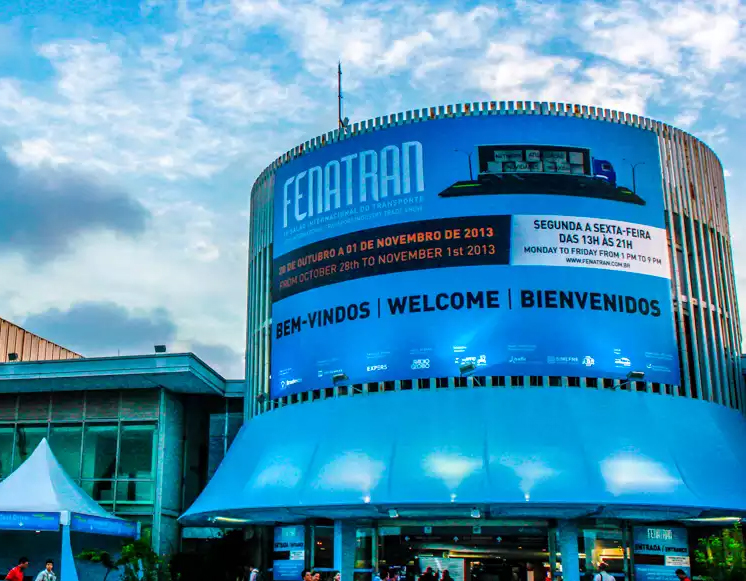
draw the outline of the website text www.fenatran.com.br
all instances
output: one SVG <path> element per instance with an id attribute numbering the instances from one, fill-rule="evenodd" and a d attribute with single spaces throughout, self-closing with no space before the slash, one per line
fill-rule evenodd
<path id="1" fill-rule="evenodd" d="M 590 266 L 603 267 L 630 269 L 632 265 L 628 262 L 625 262 L 612 260 L 594 259 L 588 258 L 566 257 L 566 262 L 570 264 L 581 264 Z"/>
<path id="2" fill-rule="evenodd" d="M 297 334 L 304 330 L 324 327 L 373 318 L 448 311 L 492 309 L 571 309 L 601 311 L 632 315 L 659 317 L 661 313 L 660 300 L 621 294 L 590 291 L 576 291 L 557 289 L 507 289 L 503 291 L 491 289 L 471 291 L 439 292 L 396 296 L 332 306 L 289 317 L 275 323 L 275 339 Z"/>

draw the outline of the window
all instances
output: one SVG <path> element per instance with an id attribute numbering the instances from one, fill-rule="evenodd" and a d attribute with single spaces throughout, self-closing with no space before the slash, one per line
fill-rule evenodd
<path id="1" fill-rule="evenodd" d="M 0 395 L 0 432 L 0 480 L 5 478 L 31 455 L 43 438 L 48 437 L 50 447 L 59 463 L 71 478 L 80 484 L 84 491 L 108 510 L 140 520 L 142 515 L 152 515 L 155 491 L 157 424 L 149 418 L 157 417 L 157 392 L 148 393 L 125 394 L 113 390 L 105 391 L 58 393 L 43 398 L 26 394 L 10 398 Z M 237 419 L 229 426 L 231 437 L 240 427 L 241 421 Z M 23 413 L 17 418 L 16 401 L 20 397 Z M 132 422 L 129 418 L 138 418 L 138 423 Z M 242 401 L 237 401 L 239 410 Z M 241 413 L 235 416 L 242 420 Z"/>
<path id="2" fill-rule="evenodd" d="M 230 448 L 234 440 L 244 423 L 243 418 L 243 414 L 232 413 L 228 415 L 228 421 L 227 438 L 226 447 Z"/>
<path id="3" fill-rule="evenodd" d="M 315 526 L 313 529 L 313 543 L 312 564 L 313 568 L 331 570 L 334 566 L 334 526 Z"/>
<path id="4" fill-rule="evenodd" d="M 38 445 L 47 435 L 47 426 L 34 426 L 18 425 L 16 431 L 15 452 L 13 462 L 13 469 L 17 468 L 31 455 Z"/>
<path id="5" fill-rule="evenodd" d="M 111 505 L 113 501 L 114 481 L 110 480 L 104 481 L 95 481 L 90 480 L 86 481 L 82 481 L 81 486 L 84 491 L 96 501 L 105 505 Z M 111 506 L 105 507 L 111 510 Z"/>
<path id="6" fill-rule="evenodd" d="M 73 479 L 80 479 L 81 463 L 82 425 L 58 425 L 52 427 L 50 435 L 50 445 L 55 456 L 65 470 Z"/>
<path id="7" fill-rule="evenodd" d="M 97 425 L 93 424 L 86 427 L 84 439 L 84 445 L 82 479 L 111 479 L 115 478 L 117 449 L 117 425 Z"/>
<path id="8" fill-rule="evenodd" d="M 14 429 L 11 427 L 0 427 L 0 479 L 6 478 L 11 473 L 12 469 L 13 443 L 14 441 Z"/>
<path id="9" fill-rule="evenodd" d="M 155 425 L 131 425 L 123 424 L 121 430 L 120 453 L 118 473 L 118 478 L 143 479 L 154 479 L 154 461 Z"/>
<path id="10" fill-rule="evenodd" d="M 618 581 L 627 578 L 627 557 L 628 553 L 625 548 L 622 529 L 602 529 L 594 527 L 584 527 L 578 539 L 580 553 L 585 555 L 585 559 L 581 561 L 581 573 L 593 573 L 596 569 L 596 564 L 600 562 L 606 562 L 609 568 L 608 572 Z"/>
<path id="11" fill-rule="evenodd" d="M 372 552 L 374 533 L 374 529 L 370 528 L 360 528 L 356 530 L 356 540 L 355 563 L 354 567 L 356 570 L 361 569 L 365 570 L 373 568 Z"/>
<path id="12" fill-rule="evenodd" d="M 118 480 L 116 484 L 116 496 L 117 508 L 122 503 L 140 503 L 151 504 L 154 500 L 154 481 L 122 480 Z"/>

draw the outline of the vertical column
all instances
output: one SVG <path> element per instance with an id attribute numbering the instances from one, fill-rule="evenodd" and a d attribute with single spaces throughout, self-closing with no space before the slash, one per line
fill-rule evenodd
<path id="1" fill-rule="evenodd" d="M 335 520 L 334 525 L 334 567 L 341 573 L 341 581 L 353 581 L 356 546 L 356 528 L 355 523 L 351 521 Z"/>
<path id="2" fill-rule="evenodd" d="M 585 553 L 586 555 L 585 562 L 586 572 L 592 572 L 596 569 L 594 561 L 594 552 L 593 548 L 596 544 L 597 531 L 592 529 L 585 529 L 583 532 Z"/>
<path id="3" fill-rule="evenodd" d="M 151 536 L 152 548 L 158 554 L 166 554 L 161 552 L 161 533 L 164 503 L 164 468 L 166 461 L 166 405 L 167 403 L 165 389 L 161 388 L 159 391 L 159 400 L 157 434 L 157 446 L 156 450 L 155 499 L 153 510 L 153 518 Z"/>
<path id="4" fill-rule="evenodd" d="M 574 521 L 560 520 L 558 524 L 559 547 L 561 556 L 563 581 L 580 581 L 579 557 L 578 542 L 578 529 L 577 525 Z"/>
<path id="5" fill-rule="evenodd" d="M 78 577 L 75 564 L 74 557 L 72 550 L 70 529 L 72 516 L 70 512 L 65 511 L 61 513 L 60 518 L 62 532 L 60 574 L 60 579 L 65 579 L 65 581 L 78 581 Z"/>

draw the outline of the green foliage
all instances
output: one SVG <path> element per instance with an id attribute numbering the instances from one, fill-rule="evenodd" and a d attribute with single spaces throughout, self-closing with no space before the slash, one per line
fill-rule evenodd
<path id="1" fill-rule="evenodd" d="M 171 581 L 168 565 L 152 549 L 148 543 L 142 540 L 138 540 L 123 546 L 120 557 L 115 561 L 108 552 L 100 550 L 85 550 L 78 555 L 76 559 L 102 564 L 106 570 L 104 581 L 112 571 L 120 570 L 120 581 Z"/>
<path id="2" fill-rule="evenodd" d="M 170 578 L 167 564 L 152 549 L 149 544 L 142 540 L 138 540 L 123 547 L 121 556 L 117 563 L 123 568 L 122 581 L 169 581 Z"/>
<path id="3" fill-rule="evenodd" d="M 733 528 L 723 530 L 720 535 L 715 535 L 699 540 L 698 547 L 695 551 L 695 561 L 707 581 L 746 581 L 746 555 L 742 530 L 740 524 L 736 524 Z"/>
<path id="4" fill-rule="evenodd" d="M 110 573 L 118 568 L 116 563 L 108 551 L 87 549 L 81 552 L 76 558 L 83 561 L 100 564 L 107 570 L 104 576 L 104 581 L 105 581 Z"/>

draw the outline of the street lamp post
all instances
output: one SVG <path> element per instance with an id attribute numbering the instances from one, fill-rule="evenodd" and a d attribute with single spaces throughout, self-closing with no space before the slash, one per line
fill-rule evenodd
<path id="1" fill-rule="evenodd" d="M 472 153 L 474 152 L 467 152 L 462 150 L 456 149 L 453 151 L 462 153 L 466 155 L 468 159 L 469 169 L 470 181 L 474 180 L 473 176 L 472 161 Z"/>
<path id="2" fill-rule="evenodd" d="M 630 164 L 632 175 L 632 183 L 633 187 L 632 190 L 636 195 L 636 168 L 641 165 L 645 165 L 645 162 L 641 162 L 635 163 L 634 164 L 628 160 L 625 159 L 623 160 Z"/>

